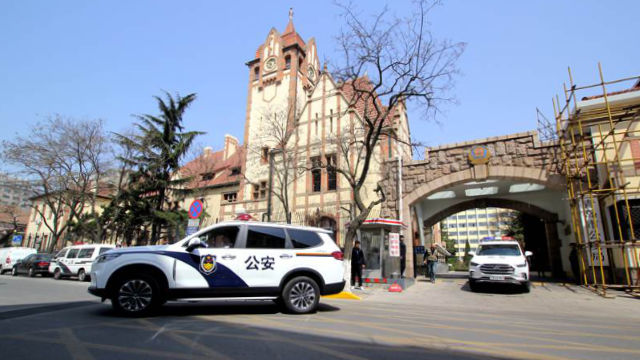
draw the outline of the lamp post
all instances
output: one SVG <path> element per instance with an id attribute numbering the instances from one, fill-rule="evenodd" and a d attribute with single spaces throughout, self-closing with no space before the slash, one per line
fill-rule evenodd
<path id="1" fill-rule="evenodd" d="M 273 179 L 274 157 L 275 153 L 281 153 L 282 149 L 273 148 L 269 150 L 269 177 L 268 186 L 267 209 L 267 222 L 271 222 L 272 204 L 272 197 Z"/>

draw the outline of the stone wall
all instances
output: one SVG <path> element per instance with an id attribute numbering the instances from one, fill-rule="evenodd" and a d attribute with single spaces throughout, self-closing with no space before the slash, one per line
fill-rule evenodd
<path id="1" fill-rule="evenodd" d="M 492 169 L 508 167 L 526 168 L 540 172 L 540 178 L 547 179 L 560 173 L 560 161 L 561 157 L 560 148 L 557 143 L 543 143 L 539 141 L 536 131 L 527 132 L 444 145 L 426 149 L 425 160 L 412 161 L 403 164 L 402 174 L 403 182 L 402 194 L 404 198 L 422 185 L 455 173 L 463 172 L 467 170 L 476 173 L 473 177 L 481 179 L 492 174 Z M 391 218 L 399 218 L 398 194 L 396 182 L 397 178 L 397 161 L 391 161 L 387 163 L 391 175 L 384 185 L 387 198 L 381 209 L 381 216 Z M 490 157 L 487 165 L 472 165 L 469 160 L 469 153 L 472 146 L 483 145 L 489 149 Z M 557 179 L 558 185 L 562 183 L 562 179 Z"/>

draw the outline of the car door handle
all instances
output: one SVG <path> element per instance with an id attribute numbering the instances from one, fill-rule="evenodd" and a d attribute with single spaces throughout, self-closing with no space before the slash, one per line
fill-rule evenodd
<path id="1" fill-rule="evenodd" d="M 225 255 L 221 257 L 222 259 L 227 260 L 231 260 L 236 258 L 236 256 L 232 255 Z"/>
<path id="2" fill-rule="evenodd" d="M 285 259 L 292 258 L 293 256 L 289 254 L 283 254 L 279 256 L 281 257 L 279 258 Z"/>

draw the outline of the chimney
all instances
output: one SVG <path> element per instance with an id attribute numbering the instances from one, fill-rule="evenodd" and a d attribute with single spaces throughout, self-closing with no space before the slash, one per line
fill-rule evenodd
<path id="1" fill-rule="evenodd" d="M 225 138 L 223 160 L 226 160 L 234 154 L 235 154 L 238 148 L 238 143 L 239 145 L 238 139 L 231 135 L 227 134 L 226 133 Z"/>
<path id="2" fill-rule="evenodd" d="M 203 149 L 203 156 L 206 157 L 210 156 L 212 154 L 213 150 L 213 148 L 209 146 L 208 146 Z"/>

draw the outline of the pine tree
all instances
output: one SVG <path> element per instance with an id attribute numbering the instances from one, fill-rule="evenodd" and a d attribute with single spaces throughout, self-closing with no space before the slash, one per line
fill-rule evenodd
<path id="1" fill-rule="evenodd" d="M 187 218 L 187 212 L 179 208 L 176 199 L 188 193 L 184 186 L 191 179 L 174 176 L 180 168 L 180 163 L 187 153 L 195 138 L 204 132 L 192 131 L 184 131 L 183 116 L 187 108 L 196 98 L 196 94 L 190 94 L 184 97 L 178 95 L 174 98 L 166 92 L 166 99 L 155 96 L 161 114 L 156 116 L 147 114 L 138 116 L 137 132 L 131 136 L 116 134 L 116 140 L 135 149 L 130 157 L 121 159 L 133 169 L 129 177 L 128 185 L 114 200 L 111 207 L 105 211 L 105 216 L 111 216 L 114 223 L 118 222 L 119 230 L 131 231 L 140 238 L 145 238 L 150 227 L 150 242 L 155 245 L 161 237 L 172 241 Z"/>

